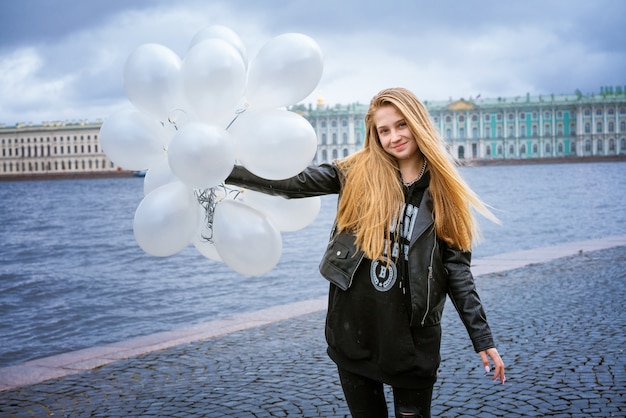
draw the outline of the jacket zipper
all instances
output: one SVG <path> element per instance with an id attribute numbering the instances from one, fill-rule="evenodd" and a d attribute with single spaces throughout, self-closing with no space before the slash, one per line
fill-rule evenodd
<path id="1" fill-rule="evenodd" d="M 432 270 L 433 272 L 433 265 L 434 253 L 437 245 L 436 236 L 435 237 L 433 248 L 431 254 L 430 260 L 430 264 L 428 268 L 427 285 L 427 300 L 426 309 L 425 313 L 421 322 L 421 326 L 424 326 L 425 321 L 430 309 L 430 302 L 431 292 L 430 290 L 431 286 L 431 282 L 433 275 Z"/>

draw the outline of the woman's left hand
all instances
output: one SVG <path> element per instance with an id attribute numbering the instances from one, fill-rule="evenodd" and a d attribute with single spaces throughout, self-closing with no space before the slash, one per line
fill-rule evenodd
<path id="1" fill-rule="evenodd" d="M 486 372 L 490 373 L 491 369 L 490 368 L 489 357 L 493 363 L 495 368 L 493 377 L 494 381 L 499 378 L 502 384 L 504 384 L 506 380 L 505 373 L 505 367 L 503 362 L 496 348 L 490 348 L 479 353 Z"/>

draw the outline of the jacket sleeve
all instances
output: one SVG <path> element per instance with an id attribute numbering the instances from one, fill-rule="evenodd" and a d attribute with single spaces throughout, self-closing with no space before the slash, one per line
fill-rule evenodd
<path id="1" fill-rule="evenodd" d="M 471 253 L 461 251 L 451 248 L 447 245 L 443 244 L 444 251 L 443 258 L 444 266 L 448 274 L 449 285 L 448 288 L 448 294 L 460 317 L 472 341 L 475 351 L 479 352 L 495 346 L 493 338 L 483 307 L 476 289 L 474 279 L 470 269 L 471 257 Z"/>
<path id="2" fill-rule="evenodd" d="M 340 176 L 338 168 L 333 164 L 322 164 L 318 166 L 310 166 L 294 177 L 280 180 L 268 180 L 255 175 L 242 166 L 235 166 L 225 183 L 241 187 L 271 195 L 280 196 L 286 198 L 302 198 L 326 195 L 339 193 L 341 186 Z"/>

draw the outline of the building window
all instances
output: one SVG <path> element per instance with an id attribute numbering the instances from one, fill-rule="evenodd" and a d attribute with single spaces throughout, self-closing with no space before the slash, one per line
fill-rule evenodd
<path id="1" fill-rule="evenodd" d="M 586 122 L 584 126 L 584 132 L 587 134 L 591 133 L 590 123 Z"/>
<path id="2" fill-rule="evenodd" d="M 465 137 L 465 129 L 461 127 L 460 129 L 459 127 L 459 138 L 464 139 Z"/>
<path id="3" fill-rule="evenodd" d="M 487 122 L 491 121 L 490 120 L 490 114 L 485 114 L 484 116 L 484 120 Z"/>
<path id="4" fill-rule="evenodd" d="M 564 153 L 563 152 L 563 143 L 561 142 L 560 141 L 557 145 L 557 152 L 560 154 Z"/>
<path id="5" fill-rule="evenodd" d="M 451 118 L 450 116 L 446 116 L 445 118 L 445 122 L 447 122 L 447 123 L 451 122 Z"/>
<path id="6" fill-rule="evenodd" d="M 532 135 L 533 137 L 537 137 L 538 135 L 538 128 L 536 124 L 533 124 L 531 130 L 532 128 Z"/>
<path id="7" fill-rule="evenodd" d="M 586 116 L 590 116 L 591 114 L 591 110 L 589 108 L 585 108 L 584 111 L 584 115 Z"/>
<path id="8" fill-rule="evenodd" d="M 608 124 L 608 132 L 613 133 L 614 131 L 615 125 L 614 127 L 614 122 L 612 121 L 611 120 Z"/>
<path id="9" fill-rule="evenodd" d="M 602 122 L 598 121 L 596 125 L 596 133 L 602 133 Z"/>
<path id="10" fill-rule="evenodd" d="M 484 130 L 485 134 L 486 139 L 487 138 L 491 138 L 491 130 L 489 126 L 486 126 Z"/>
<path id="11" fill-rule="evenodd" d="M 557 118 L 560 119 L 563 117 L 563 112 L 559 110 L 558 112 L 557 110 Z"/>
<path id="12" fill-rule="evenodd" d="M 585 143 L 585 151 L 587 152 L 591 152 L 592 146 L 591 144 L 591 140 L 586 140 Z"/>
<path id="13" fill-rule="evenodd" d="M 545 144 L 545 152 L 546 154 L 550 154 L 551 150 L 551 146 L 549 142 Z"/>
<path id="14" fill-rule="evenodd" d="M 458 119 L 460 123 L 461 122 L 465 122 L 465 117 L 462 115 L 460 115 Z"/>
<path id="15" fill-rule="evenodd" d="M 521 124 L 520 127 L 520 131 L 519 133 L 520 137 L 526 137 L 526 126 L 523 124 Z"/>
<path id="16" fill-rule="evenodd" d="M 499 112 L 496 116 L 496 120 L 498 121 L 502 121 L 503 115 L 500 113 Z"/>
<path id="17" fill-rule="evenodd" d="M 597 141 L 597 150 L 598 152 L 602 152 L 603 150 L 603 141 L 599 139 Z"/>
<path id="18" fill-rule="evenodd" d="M 526 118 L 525 114 L 524 112 L 520 112 L 519 115 L 519 120 L 525 120 Z"/>
<path id="19" fill-rule="evenodd" d="M 472 120 L 473 122 L 477 122 L 478 120 L 478 116 L 476 115 L 472 115 L 471 121 Z"/>
<path id="20" fill-rule="evenodd" d="M 498 156 L 502 156 L 503 151 L 502 147 L 503 146 L 499 144 L 497 147 L 497 154 Z"/>
<path id="21" fill-rule="evenodd" d="M 514 120 L 514 115 L 513 113 L 509 113 L 508 115 L 508 119 L 510 120 Z"/>
<path id="22" fill-rule="evenodd" d="M 602 109 L 603 108 L 600 107 L 596 108 L 596 114 L 597 116 L 601 116 L 602 114 Z"/>
<path id="23" fill-rule="evenodd" d="M 609 150 L 610 152 L 614 152 L 615 150 L 615 142 L 613 138 L 612 137 L 609 141 Z"/>
<path id="24" fill-rule="evenodd" d="M 514 145 L 511 144 L 509 148 L 509 155 L 515 156 L 515 152 Z"/>
<path id="25" fill-rule="evenodd" d="M 485 151 L 487 156 L 490 157 L 491 155 L 491 149 L 490 145 L 487 145 Z"/>
<path id="26" fill-rule="evenodd" d="M 557 134 L 558 136 L 562 136 L 563 134 L 563 125 L 560 121 L 557 125 Z"/>

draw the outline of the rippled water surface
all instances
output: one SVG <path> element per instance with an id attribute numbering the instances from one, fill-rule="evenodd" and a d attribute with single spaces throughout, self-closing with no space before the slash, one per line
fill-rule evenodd
<path id="1" fill-rule="evenodd" d="M 146 255 L 135 243 L 132 230 L 134 212 L 143 195 L 142 178 L 12 182 L 0 182 L 0 244 L 0 367 L 67 351 L 118 341 L 137 336 L 280 304 L 322 296 L 326 293 L 327 284 L 316 272 L 334 216 L 336 201 L 334 196 L 323 197 L 321 213 L 314 223 L 299 232 L 283 233 L 282 259 L 273 271 L 260 277 L 245 277 L 229 270 L 225 265 L 202 257 L 192 246 L 172 257 L 159 258 Z M 474 257 L 626 233 L 626 162 L 470 167 L 461 168 L 464 177 L 503 222 L 500 226 L 481 220 L 485 240 L 475 248 Z"/>

